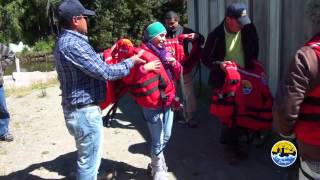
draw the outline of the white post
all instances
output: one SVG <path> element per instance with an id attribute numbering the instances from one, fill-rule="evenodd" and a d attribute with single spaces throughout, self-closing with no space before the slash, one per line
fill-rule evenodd
<path id="1" fill-rule="evenodd" d="M 280 58 L 279 60 L 280 54 L 279 50 L 280 46 L 280 20 L 281 16 L 280 11 L 281 2 L 277 0 L 270 0 L 269 3 L 269 22 L 270 24 L 269 29 L 269 33 L 268 46 L 269 44 L 268 50 L 269 48 L 268 57 L 268 62 L 269 68 L 268 66 L 269 73 L 268 71 L 269 81 L 269 85 L 272 92 L 275 95 L 277 89 L 280 73 L 280 69 L 279 71 L 280 65 Z"/>
<path id="2" fill-rule="evenodd" d="M 20 60 L 17 58 L 15 58 L 16 70 L 16 72 L 20 73 Z"/>

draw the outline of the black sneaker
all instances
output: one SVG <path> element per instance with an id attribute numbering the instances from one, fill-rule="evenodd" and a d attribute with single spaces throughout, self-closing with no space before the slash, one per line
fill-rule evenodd
<path id="1" fill-rule="evenodd" d="M 0 141 L 3 141 L 10 142 L 14 140 L 13 135 L 10 133 L 6 133 L 6 134 L 0 137 Z"/>

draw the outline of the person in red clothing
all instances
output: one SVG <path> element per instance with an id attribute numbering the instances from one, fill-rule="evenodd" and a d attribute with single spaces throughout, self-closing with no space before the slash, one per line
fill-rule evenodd
<path id="1" fill-rule="evenodd" d="M 146 60 L 147 62 L 152 61 L 156 59 L 160 60 L 161 64 L 161 76 L 163 80 L 160 79 L 157 84 L 158 88 L 161 90 L 160 95 L 158 98 L 159 103 L 155 106 L 151 107 L 146 106 L 142 106 L 143 113 L 148 125 L 149 131 L 151 135 L 151 164 L 153 179 L 156 180 L 162 180 L 167 179 L 167 168 L 164 157 L 163 152 L 170 138 L 173 120 L 173 112 L 171 107 L 174 103 L 175 99 L 176 89 L 175 91 L 174 81 L 179 79 L 182 68 L 180 64 L 167 50 L 164 45 L 164 43 L 166 40 L 166 30 L 162 23 L 158 22 L 154 22 L 147 26 L 144 31 L 143 42 L 140 47 L 151 55 Z"/>
<path id="2" fill-rule="evenodd" d="M 144 32 L 144 37 L 143 42 L 139 48 L 134 47 L 130 50 L 131 46 L 124 45 L 129 42 L 126 40 L 119 40 L 111 54 L 113 58 L 122 57 L 122 52 L 132 52 L 139 55 L 141 59 L 146 60 L 146 64 L 134 67 L 131 71 L 129 75 L 121 80 L 124 85 L 137 104 L 142 107 L 144 118 L 146 120 L 151 137 L 151 163 L 147 166 L 151 167 L 151 173 L 154 180 L 163 180 L 167 179 L 167 168 L 163 152 L 171 136 L 171 132 L 173 120 L 173 109 L 176 109 L 178 104 L 175 99 L 176 90 L 175 89 L 174 81 L 179 79 L 182 68 L 180 64 L 167 50 L 163 43 L 166 41 L 166 31 L 163 25 L 159 22 L 155 22 L 147 26 Z M 124 55 L 123 58 L 127 58 Z"/>
<path id="3" fill-rule="evenodd" d="M 177 59 L 183 67 L 183 78 L 180 79 L 180 86 L 182 95 L 184 102 L 184 121 L 181 121 L 186 123 L 191 127 L 196 127 L 198 124 L 198 120 L 194 117 L 195 115 L 197 104 L 194 92 L 193 78 L 192 77 L 193 73 L 192 72 L 194 68 L 200 60 L 202 52 L 202 46 L 205 40 L 203 36 L 199 33 L 197 33 L 191 29 L 183 26 L 179 24 L 179 17 L 177 13 L 173 11 L 167 11 L 164 17 L 165 25 L 167 32 L 167 36 L 168 40 L 179 37 L 179 35 L 185 34 L 189 34 L 189 37 L 182 40 L 181 48 L 177 48 L 176 54 L 182 54 L 184 55 L 179 57 L 182 57 Z M 192 49 L 190 52 L 188 49 L 189 44 L 192 44 Z"/>
<path id="4" fill-rule="evenodd" d="M 285 80 L 280 86 L 277 92 L 273 109 L 274 122 L 277 130 L 283 138 L 291 140 L 297 138 L 298 150 L 300 157 L 300 161 L 299 180 L 316 179 L 320 179 L 320 99 L 320 73 L 319 69 L 320 53 L 320 31 L 308 42 L 301 47 L 296 53 L 290 64 Z"/>

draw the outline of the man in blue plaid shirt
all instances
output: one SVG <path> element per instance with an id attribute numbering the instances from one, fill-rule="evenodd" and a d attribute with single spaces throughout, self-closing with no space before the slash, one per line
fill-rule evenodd
<path id="1" fill-rule="evenodd" d="M 95 15 L 95 12 L 84 8 L 78 0 L 64 0 L 59 7 L 59 21 L 62 28 L 64 28 L 56 43 L 56 46 L 54 54 L 56 62 L 56 67 L 62 91 L 62 106 L 67 127 L 70 133 L 75 139 L 78 154 L 77 165 L 77 179 L 82 180 L 92 180 L 97 179 L 97 174 L 101 159 L 102 153 L 103 136 L 102 131 L 103 126 L 101 112 L 98 104 L 105 99 L 105 94 L 106 80 L 116 80 L 128 75 L 134 64 L 145 62 L 137 56 L 133 56 L 125 60 L 118 64 L 108 65 L 104 62 L 101 56 L 95 52 L 88 42 L 87 33 L 87 16 Z"/>

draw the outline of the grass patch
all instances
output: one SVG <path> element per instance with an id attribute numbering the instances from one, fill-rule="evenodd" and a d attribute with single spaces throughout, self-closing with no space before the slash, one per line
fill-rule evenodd
<path id="1" fill-rule="evenodd" d="M 42 90 L 40 95 L 37 97 L 45 97 L 47 94 L 45 90 L 46 88 L 51 87 L 58 84 L 59 83 L 57 79 L 55 77 L 54 79 L 48 80 L 48 81 L 44 83 L 44 82 L 33 83 L 31 86 L 18 88 L 9 88 L 4 91 L 6 91 L 6 95 L 7 97 L 12 96 L 18 98 L 24 97 L 25 96 L 31 93 L 32 91 L 37 90 Z"/>

